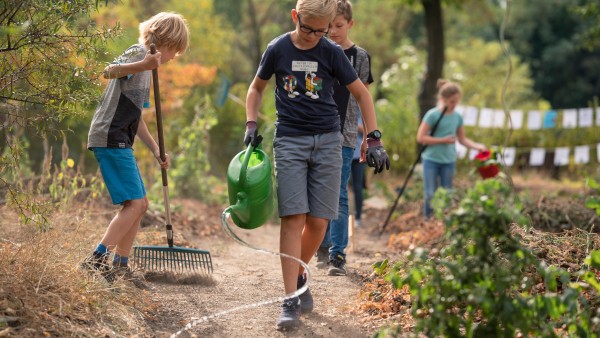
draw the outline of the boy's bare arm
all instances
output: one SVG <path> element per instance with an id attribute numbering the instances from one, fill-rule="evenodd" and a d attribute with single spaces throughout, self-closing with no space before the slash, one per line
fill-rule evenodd
<path id="1" fill-rule="evenodd" d="M 159 147 L 154 139 L 151 135 L 148 129 L 146 124 L 142 117 L 138 125 L 138 130 L 136 135 L 142 140 L 151 151 L 153 155 L 161 165 L 162 168 L 167 169 L 170 163 L 170 159 L 169 155 L 165 153 L 165 159 L 164 163 L 160 157 L 160 152 Z"/>
<path id="2" fill-rule="evenodd" d="M 144 59 L 140 61 L 129 63 L 122 64 L 114 63 L 109 65 L 104 69 L 103 74 L 104 78 L 109 79 L 120 78 L 132 74 L 134 74 L 149 70 L 155 69 L 160 65 L 161 57 L 161 53 L 157 51 L 155 54 L 151 54 L 148 50 Z"/>
<path id="3" fill-rule="evenodd" d="M 246 101 L 246 109 L 247 121 L 257 121 L 259 109 L 261 104 L 263 93 L 267 85 L 268 81 L 262 79 L 257 76 L 256 75 L 248 90 Z"/>
<path id="4" fill-rule="evenodd" d="M 138 125 L 137 135 L 152 152 L 155 157 L 161 156 L 160 155 L 159 148 L 156 142 L 152 136 L 151 135 L 143 119 L 140 119 L 140 121 Z"/>

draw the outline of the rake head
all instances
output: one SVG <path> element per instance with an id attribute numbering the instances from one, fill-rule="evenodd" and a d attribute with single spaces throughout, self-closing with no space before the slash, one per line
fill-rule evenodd
<path id="1" fill-rule="evenodd" d="M 134 265 L 139 268 L 149 271 L 193 272 L 210 273 L 213 271 L 211 255 L 208 251 L 204 250 L 187 248 L 172 246 L 136 246 L 134 249 Z"/>

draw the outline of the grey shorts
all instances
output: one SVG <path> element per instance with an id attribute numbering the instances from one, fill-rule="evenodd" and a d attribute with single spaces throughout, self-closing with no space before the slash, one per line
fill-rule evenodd
<path id="1" fill-rule="evenodd" d="M 342 135 L 339 131 L 330 133 L 307 136 L 276 136 L 273 142 L 275 173 L 277 185 L 279 217 L 308 213 L 310 216 L 327 219 L 337 219 L 338 213 L 342 159 L 341 153 L 342 145 Z"/>

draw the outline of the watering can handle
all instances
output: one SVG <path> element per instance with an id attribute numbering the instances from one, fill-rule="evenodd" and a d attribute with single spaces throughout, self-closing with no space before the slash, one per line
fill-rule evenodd
<path id="1" fill-rule="evenodd" d="M 255 148 L 253 144 L 249 143 L 246 150 L 244 154 L 244 158 L 240 169 L 239 186 L 242 187 L 245 185 L 246 178 L 247 174 L 247 168 L 251 155 Z"/>
<path id="2" fill-rule="evenodd" d="M 263 139 L 262 135 L 258 135 L 253 141 L 248 144 L 246 151 L 244 154 L 244 158 L 240 170 L 239 184 L 241 188 L 242 187 L 246 184 L 245 183 L 247 176 L 247 169 L 248 165 L 252 152 L 259 146 Z"/>

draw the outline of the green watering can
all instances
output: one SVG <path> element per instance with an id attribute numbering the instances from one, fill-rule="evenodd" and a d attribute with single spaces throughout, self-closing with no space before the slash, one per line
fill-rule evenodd
<path id="1" fill-rule="evenodd" d="M 254 229 L 264 224 L 271 216 L 273 212 L 273 198 L 271 168 L 270 158 L 262 149 L 260 143 L 261 137 L 258 142 L 250 143 L 246 150 L 240 152 L 230 162 L 227 173 L 229 201 L 231 213 L 231 217 L 236 225 L 245 229 Z M 250 153 L 250 157 L 245 155 Z"/>

